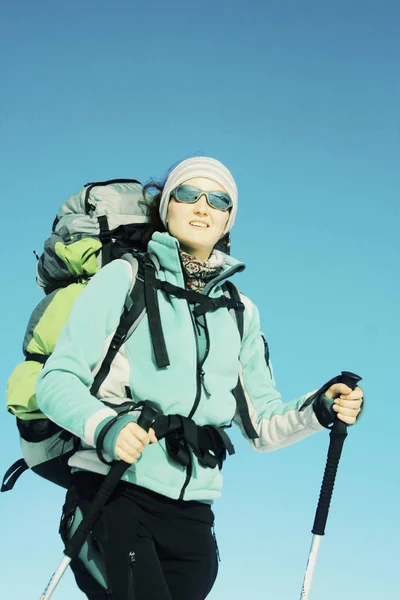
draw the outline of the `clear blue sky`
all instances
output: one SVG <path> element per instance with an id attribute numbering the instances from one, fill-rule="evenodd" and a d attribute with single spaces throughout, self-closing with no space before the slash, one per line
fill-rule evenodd
<path id="1" fill-rule="evenodd" d="M 322 543 L 312 593 L 312 600 L 399 600 L 399 407 L 398 388 L 400 327 L 399 322 L 400 37 L 399 32 L 400 6 L 396 0 L 284 0 L 135 2 L 95 0 L 13 0 L 0 6 L 1 105 L 0 148 L 2 212 L 2 293 L 0 297 L 3 348 L 0 375 L 2 390 L 14 366 L 22 359 L 21 345 L 28 316 L 42 295 L 35 282 L 34 249 L 40 252 L 59 205 L 88 181 L 118 177 L 147 178 L 162 175 L 171 163 L 199 151 L 227 163 L 238 183 L 240 207 L 233 235 L 232 254 L 249 265 L 235 283 L 260 307 L 263 331 L 269 341 L 278 387 L 287 401 L 314 389 L 345 368 L 363 375 L 367 407 L 362 421 L 348 432 L 325 536 Z M 222 560 L 219 577 L 209 600 L 256 598 L 291 600 L 299 597 L 329 437 L 325 431 L 295 445 L 271 454 L 257 454 L 235 433 L 237 455 L 226 462 L 223 498 L 215 504 L 217 533 Z M 57 532 L 63 492 L 28 472 L 12 492 L 0 496 L 1 531 L 0 554 L 2 596 L 19 600 L 37 599 L 63 553 Z M 20 456 L 14 421 L 4 410 L 1 422 L 0 473 Z M 69 573 L 54 594 L 55 600 L 82 599 Z"/>

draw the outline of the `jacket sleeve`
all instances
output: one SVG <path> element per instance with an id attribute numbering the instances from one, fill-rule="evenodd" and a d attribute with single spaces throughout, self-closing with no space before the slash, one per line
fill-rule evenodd
<path id="1" fill-rule="evenodd" d="M 132 268 L 127 261 L 117 260 L 103 268 L 91 281 L 75 302 L 69 317 L 58 339 L 53 353 L 48 360 L 38 378 L 36 386 L 37 405 L 48 418 L 80 438 L 91 446 L 95 445 L 97 435 L 104 425 L 117 415 L 116 411 L 106 407 L 95 397 L 91 395 L 90 388 L 93 382 L 95 369 L 102 361 L 106 353 L 108 345 L 118 325 L 123 307 L 132 282 Z"/>
<path id="2" fill-rule="evenodd" d="M 315 415 L 313 404 L 304 407 L 300 410 L 314 391 L 290 402 L 284 403 L 275 385 L 272 368 L 261 331 L 258 310 L 247 298 L 241 296 L 246 308 L 244 333 L 239 360 L 239 375 L 252 425 L 257 433 L 258 438 L 250 439 L 246 433 L 237 410 L 234 421 L 240 428 L 243 434 L 255 449 L 261 451 L 272 451 L 296 442 L 323 428 Z"/>

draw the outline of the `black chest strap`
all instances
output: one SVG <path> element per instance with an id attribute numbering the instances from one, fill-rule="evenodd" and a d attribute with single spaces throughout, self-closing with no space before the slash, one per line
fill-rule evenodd
<path id="1" fill-rule="evenodd" d="M 158 300 L 157 290 L 161 290 L 167 294 L 197 305 L 193 311 L 195 317 L 217 310 L 221 308 L 233 309 L 236 313 L 243 312 L 245 308 L 240 299 L 238 292 L 236 290 L 236 297 L 228 296 L 224 294 L 217 298 L 211 298 L 207 295 L 180 287 L 165 281 L 157 280 L 155 267 L 150 259 L 145 259 L 144 266 L 144 288 L 145 300 L 152 343 L 155 358 L 158 368 L 168 367 L 170 363 L 166 346 L 165 338 L 163 332 Z"/>
<path id="2" fill-rule="evenodd" d="M 208 312 L 212 312 L 220 308 L 225 308 L 232 309 L 236 311 L 245 311 L 245 306 L 241 301 L 238 293 L 234 285 L 232 283 L 229 287 L 229 295 L 233 287 L 236 291 L 235 297 L 233 296 L 222 295 L 216 298 L 212 298 L 199 292 L 182 288 L 174 285 L 168 282 L 157 280 L 157 288 L 162 290 L 168 294 L 182 299 L 186 299 L 190 304 L 197 304 L 193 312 L 196 317 L 203 315 Z"/>

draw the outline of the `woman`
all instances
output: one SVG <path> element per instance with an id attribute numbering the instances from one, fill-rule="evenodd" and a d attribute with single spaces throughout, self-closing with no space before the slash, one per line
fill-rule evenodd
<path id="1" fill-rule="evenodd" d="M 257 450 L 272 450 L 297 441 L 331 424 L 336 415 L 347 424 L 354 424 L 361 408 L 362 392 L 359 387 L 353 391 L 343 384 L 335 384 L 324 394 L 313 393 L 283 404 L 275 386 L 256 307 L 244 295 L 244 330 L 242 340 L 237 325 L 228 310 L 221 308 L 199 316 L 186 300 L 159 290 L 157 294 L 170 363 L 167 368 L 157 368 L 153 356 L 148 321 L 144 318 L 120 351 L 96 399 L 89 392 L 96 367 L 104 355 L 104 347 L 116 329 L 124 302 L 132 283 L 132 268 L 126 260 L 116 260 L 98 273 L 78 300 L 38 383 L 37 398 L 41 410 L 58 424 L 81 438 L 81 448 L 70 461 L 74 474 L 74 484 L 67 495 L 62 524 L 64 539 L 70 536 L 101 483 L 108 469 L 101 456 L 131 464 L 110 501 L 84 550 L 72 566 L 79 586 L 90 600 L 112 599 L 203 600 L 211 590 L 217 574 L 217 550 L 213 532 L 212 502 L 221 495 L 220 462 L 216 467 L 208 465 L 193 451 L 186 465 L 176 460 L 165 439 L 158 440 L 153 428 L 147 433 L 136 424 L 138 411 L 118 416 L 115 407 L 131 398 L 135 401 L 151 400 L 164 415 L 186 416 L 187 431 L 202 433 L 205 426 L 228 427 L 234 419 Z M 245 266 L 213 247 L 234 225 L 238 201 L 236 184 L 229 170 L 214 158 L 196 157 L 181 162 L 172 171 L 153 199 L 150 212 L 154 217 L 155 229 L 147 250 L 158 268 L 158 280 L 217 298 L 221 296 L 223 281 Z M 255 435 L 250 436 L 237 414 L 234 392 L 240 374 L 246 408 Z"/>

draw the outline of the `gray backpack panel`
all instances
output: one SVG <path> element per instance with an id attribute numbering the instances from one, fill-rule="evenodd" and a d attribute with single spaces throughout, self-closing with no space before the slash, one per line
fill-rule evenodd
<path id="1" fill-rule="evenodd" d="M 111 181 L 89 184 L 72 196 L 60 207 L 53 225 L 53 235 L 44 243 L 44 251 L 38 262 L 36 279 L 39 286 L 46 292 L 79 280 L 79 277 L 74 275 L 56 251 L 56 245 L 63 245 L 68 246 L 81 240 L 91 238 L 108 245 L 123 235 L 123 229 L 144 227 L 149 221 L 147 210 L 144 200 L 142 184 L 134 180 L 111 180 Z M 98 249 L 96 255 L 98 269 L 108 262 L 103 255 L 103 249 Z"/>

